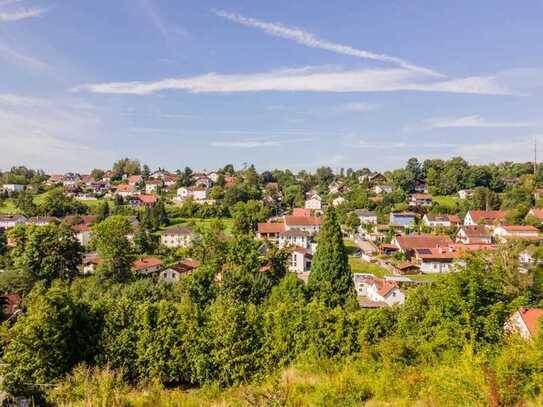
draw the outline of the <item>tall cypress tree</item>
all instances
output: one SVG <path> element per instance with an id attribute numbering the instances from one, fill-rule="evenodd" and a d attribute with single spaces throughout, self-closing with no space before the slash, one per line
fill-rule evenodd
<path id="1" fill-rule="evenodd" d="M 348 261 L 348 255 L 344 244 L 341 230 L 334 209 L 330 206 L 326 211 L 319 236 L 317 249 L 314 255 L 308 282 L 308 287 L 312 295 L 321 299 L 329 306 L 345 305 L 346 301 L 355 295 L 353 278 Z"/>

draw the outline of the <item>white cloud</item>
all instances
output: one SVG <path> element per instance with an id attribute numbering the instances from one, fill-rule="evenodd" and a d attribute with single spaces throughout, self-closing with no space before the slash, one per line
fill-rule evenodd
<path id="1" fill-rule="evenodd" d="M 28 69 L 45 70 L 49 69 L 50 67 L 48 64 L 34 57 L 29 56 L 16 51 L 4 44 L 0 44 L 0 59 L 5 61 Z"/>
<path id="2" fill-rule="evenodd" d="M 100 133 L 102 126 L 101 119 L 88 111 L 80 111 L 75 100 L 57 100 L 45 99 L 9 94 L 0 94 L 0 154 L 0 167 L 24 164 L 47 170 L 84 170 L 89 163 L 100 164 L 110 163 L 113 158 L 111 152 L 101 150 L 87 144 L 90 140 L 96 140 L 96 135 Z"/>
<path id="3" fill-rule="evenodd" d="M 529 122 L 501 121 L 490 121 L 478 115 L 470 115 L 472 116 L 467 116 L 452 118 L 440 118 L 430 119 L 426 121 L 432 128 L 504 128 L 527 127 L 532 127 L 537 126 L 537 123 Z"/>
<path id="4" fill-rule="evenodd" d="M 289 27 L 282 24 L 268 22 L 243 16 L 239 14 L 213 9 L 212 12 L 216 15 L 242 25 L 259 29 L 273 36 L 291 40 L 308 47 L 322 49 L 345 55 L 395 64 L 403 68 L 411 70 L 428 75 L 437 76 L 443 76 L 432 70 L 412 64 L 400 58 L 354 48 L 350 46 L 336 43 L 319 38 L 313 34 L 296 27 Z"/>
<path id="5" fill-rule="evenodd" d="M 373 110 L 377 107 L 375 104 L 372 104 L 364 102 L 353 102 L 351 103 L 343 104 L 338 107 L 338 110 L 348 112 L 365 112 Z"/>
<path id="6" fill-rule="evenodd" d="M 238 148 L 244 149 L 257 148 L 276 147 L 280 147 L 289 144 L 309 142 L 316 140 L 313 138 L 298 138 L 300 139 L 278 140 L 250 139 L 230 141 L 213 141 L 208 144 L 213 147 Z"/>
<path id="7" fill-rule="evenodd" d="M 220 93 L 274 91 L 329 92 L 377 92 L 410 91 L 502 95 L 512 94 L 509 90 L 499 85 L 494 77 L 471 77 L 459 79 L 431 81 L 417 73 L 406 69 L 370 69 L 344 70 L 327 67 L 306 67 L 302 68 L 277 70 L 269 72 L 250 74 L 223 74 L 211 73 L 187 78 L 167 79 L 150 82 L 121 82 L 89 84 L 74 88 L 75 91 L 88 91 L 96 93 L 115 94 L 146 95 L 168 90 L 180 90 L 195 93 Z"/>
<path id="8" fill-rule="evenodd" d="M 32 18 L 38 17 L 44 14 L 48 10 L 44 8 L 21 8 L 13 11 L 0 11 L 0 22 L 12 22 Z"/>

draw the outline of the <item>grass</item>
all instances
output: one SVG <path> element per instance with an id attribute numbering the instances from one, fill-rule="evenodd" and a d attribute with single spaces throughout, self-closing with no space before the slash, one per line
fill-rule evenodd
<path id="1" fill-rule="evenodd" d="M 460 201 L 459 197 L 451 196 L 434 196 L 433 199 L 434 203 L 438 204 L 440 206 L 448 208 L 451 210 L 455 210 L 457 207 Z"/>
<path id="2" fill-rule="evenodd" d="M 445 273 L 441 274 L 422 274 L 412 275 L 406 276 L 409 278 L 414 281 L 423 282 L 437 282 L 444 278 L 447 274 L 451 274 L 449 273 Z"/>
<path id="3" fill-rule="evenodd" d="M 349 239 L 345 239 L 344 241 L 347 251 L 349 255 L 349 262 L 351 269 L 352 273 L 369 273 L 374 275 L 378 277 L 382 277 L 391 273 L 384 268 L 376 264 L 366 262 L 353 255 L 359 250 L 355 242 Z"/>
<path id="4" fill-rule="evenodd" d="M 186 223 L 191 223 L 195 225 L 195 226 L 208 224 L 216 220 L 211 218 L 209 219 L 193 218 L 170 218 L 170 224 L 168 227 L 175 225 Z M 229 218 L 220 218 L 221 222 L 225 225 L 225 232 L 228 236 L 232 233 L 233 219 Z"/>
<path id="5" fill-rule="evenodd" d="M 16 214 L 21 212 L 15 207 L 14 201 L 10 199 L 5 199 L 0 206 L 0 214 Z"/>

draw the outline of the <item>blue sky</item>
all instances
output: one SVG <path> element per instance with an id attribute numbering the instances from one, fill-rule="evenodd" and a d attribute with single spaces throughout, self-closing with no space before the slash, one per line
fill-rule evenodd
<path id="1" fill-rule="evenodd" d="M 288 1 L 128 0 L 0 0 L 0 168 L 21 164 L 53 171 L 87 171 L 95 167 L 109 167 L 115 159 L 125 156 L 137 158 L 153 167 L 210 169 L 229 164 L 254 163 L 260 170 L 276 168 L 309 169 L 321 166 L 386 169 L 402 166 L 408 157 L 443 158 L 460 155 L 472 162 L 531 160 L 534 138 L 543 146 L 543 23 L 543 0 L 519 3 L 504 0 L 437 2 L 409 0 Z"/>

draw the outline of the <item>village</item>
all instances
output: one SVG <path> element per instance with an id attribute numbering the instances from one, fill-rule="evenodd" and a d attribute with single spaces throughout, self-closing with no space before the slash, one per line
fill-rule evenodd
<path id="1" fill-rule="evenodd" d="M 329 206 L 341 214 L 341 226 L 358 301 L 362 309 L 403 305 L 412 287 L 432 284 L 445 274 L 453 273 L 466 264 L 466 259 L 473 255 L 490 256 L 502 250 L 515 250 L 518 273 L 526 274 L 540 264 L 543 221 L 543 209 L 536 206 L 543 191 L 533 186 L 528 199 L 534 203 L 520 215 L 516 209 L 480 209 L 473 202 L 474 197 L 493 193 L 484 187 L 461 189 L 448 197 L 431 194 L 425 179 L 414 179 L 410 188 L 406 191 L 393 181 L 393 176 L 367 170 L 363 171 L 335 174 L 328 168 L 319 169 L 311 183 L 309 174 L 302 174 L 297 178 L 289 172 L 287 183 L 280 182 L 285 173 L 256 173 L 253 167 L 235 172 L 231 165 L 217 171 L 194 172 L 190 170 L 171 172 L 162 169 L 152 172 L 146 167 L 134 174 L 95 170 L 91 176 L 74 173 L 43 175 L 39 182 L 27 183 L 6 182 L 2 185 L 4 208 L 0 217 L 0 233 L 9 237 L 9 231 L 21 225 L 41 226 L 51 224 L 67 224 L 84 250 L 80 270 L 81 275 L 93 274 L 102 261 L 92 246 L 94 226 L 116 211 L 126 217 L 132 227 L 126 237 L 133 244 L 143 234 L 145 218 L 158 209 L 167 220 L 150 231 L 148 238 L 155 241 L 146 250 L 140 250 L 132 264 L 133 273 L 169 283 L 176 283 L 198 269 L 198 261 L 190 257 L 191 246 L 199 239 L 199 226 L 214 218 L 223 219 L 231 228 L 237 217 L 253 219 L 248 231 L 260 242 L 264 253 L 268 243 L 288 251 L 287 269 L 307 283 L 318 241 L 323 215 Z M 33 213 L 25 213 L 24 208 L 14 205 L 29 196 L 42 196 L 61 192 L 62 199 L 83 204 L 77 213 L 64 212 L 55 217 L 46 207 L 41 214 L 39 206 L 34 205 Z M 15 313 L 20 299 L 15 293 L 5 293 L 7 319 Z M 528 183 L 533 177 L 527 172 L 520 177 L 505 179 L 504 190 L 515 190 L 517 183 Z M 257 205 L 257 213 L 224 210 L 224 203 L 230 199 L 229 208 L 250 203 Z M 248 199 L 244 190 L 251 183 L 256 188 L 255 199 Z M 359 209 L 351 202 L 361 196 L 367 206 Z M 16 178 L 15 171 L 3 178 L 8 181 Z M 7 237 L 6 248 L 13 247 L 16 243 Z M 318 180 L 318 176 L 326 178 L 324 183 Z M 541 308 L 531 312 L 543 313 Z M 398 202 L 398 191 L 403 200 Z M 9 203 L 14 210 L 9 214 Z"/>

